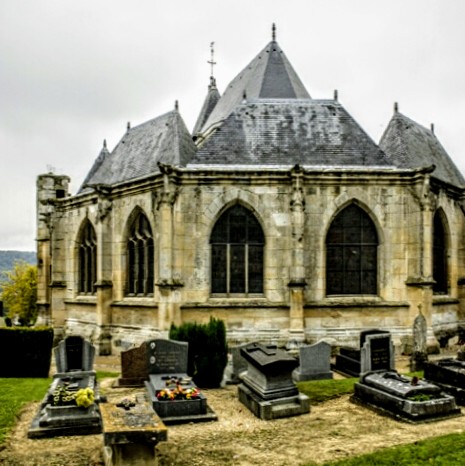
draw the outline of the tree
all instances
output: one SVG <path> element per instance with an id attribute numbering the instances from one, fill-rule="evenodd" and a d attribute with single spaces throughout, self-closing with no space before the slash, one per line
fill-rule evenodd
<path id="1" fill-rule="evenodd" d="M 0 284 L 3 289 L 2 296 L 9 317 L 13 319 L 17 318 L 21 325 L 33 325 L 37 318 L 37 267 L 29 264 L 23 261 L 19 261 L 14 264 L 14 270 L 7 273 L 7 279 L 2 281 Z"/>

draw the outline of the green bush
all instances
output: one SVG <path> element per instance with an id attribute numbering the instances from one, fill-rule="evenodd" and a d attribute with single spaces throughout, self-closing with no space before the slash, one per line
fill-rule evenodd
<path id="1" fill-rule="evenodd" d="M 227 363 L 227 357 L 228 349 L 226 341 L 226 329 L 223 321 L 211 317 L 208 324 L 187 323 L 183 324 L 178 327 L 172 324 L 169 335 L 170 339 L 188 342 L 189 346 L 188 355 L 188 367 L 187 371 L 188 375 L 192 377 L 197 386 L 204 388 L 215 388 L 220 386 L 223 377 L 223 373 Z"/>
<path id="2" fill-rule="evenodd" d="M 48 327 L 39 327 L 35 328 L 23 327 L 13 327 L 9 328 L 0 328 L 0 353 L 2 356 L 2 362 L 0 365 L 0 377 L 47 377 L 50 369 L 52 347 L 53 343 L 53 329 Z"/>

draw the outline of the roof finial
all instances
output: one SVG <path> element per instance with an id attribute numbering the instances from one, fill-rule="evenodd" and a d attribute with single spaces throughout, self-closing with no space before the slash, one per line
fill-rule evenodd
<path id="1" fill-rule="evenodd" d="M 337 103 L 338 99 L 338 91 L 336 88 L 334 91 L 334 99 Z"/>
<path id="2" fill-rule="evenodd" d="M 398 113 L 399 109 L 398 103 L 396 101 L 394 104 L 394 113 Z"/>
<path id="3" fill-rule="evenodd" d="M 107 149 L 107 142 L 105 138 L 103 141 L 103 148 L 106 149 Z"/>
<path id="4" fill-rule="evenodd" d="M 129 120 L 127 123 L 127 130 L 129 131 L 131 128 L 131 124 Z"/>
<path id="5" fill-rule="evenodd" d="M 276 27 L 275 23 L 272 23 L 272 40 L 273 42 L 276 41 Z"/>
<path id="6" fill-rule="evenodd" d="M 214 61 L 214 46 L 215 42 L 211 42 L 210 44 L 211 58 L 207 63 L 209 63 L 211 66 L 211 80 L 215 79 L 214 78 L 214 65 L 218 64 Z"/>
<path id="7" fill-rule="evenodd" d="M 434 123 L 431 123 L 431 131 L 434 135 L 434 131 L 435 127 L 434 129 Z"/>
<path id="8" fill-rule="evenodd" d="M 175 100 L 175 110 L 178 111 L 179 109 L 179 105 L 178 100 Z"/>

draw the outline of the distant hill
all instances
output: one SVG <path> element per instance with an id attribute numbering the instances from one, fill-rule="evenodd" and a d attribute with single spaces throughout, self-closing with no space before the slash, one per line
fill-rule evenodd
<path id="1" fill-rule="evenodd" d="M 15 262 L 22 260 L 35 266 L 37 262 L 36 257 L 36 252 L 22 251 L 0 251 L 0 275 L 4 275 L 4 273 L 13 270 Z"/>

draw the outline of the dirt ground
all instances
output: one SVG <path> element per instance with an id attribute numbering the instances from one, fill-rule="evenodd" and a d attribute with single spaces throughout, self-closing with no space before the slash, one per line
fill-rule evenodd
<path id="1" fill-rule="evenodd" d="M 259 465 L 276 466 L 295 466 L 313 462 L 317 464 L 374 451 L 390 446 L 413 442 L 429 437 L 464 431 L 465 417 L 458 417 L 431 423 L 412 425 L 381 416 L 363 407 L 351 403 L 348 396 L 313 406 L 309 414 L 271 421 L 263 421 L 257 418 L 237 400 L 237 386 L 227 386 L 221 389 L 204 390 L 210 406 L 218 416 L 218 421 L 205 423 L 168 426 L 168 442 L 162 442 L 157 446 L 158 466 L 213 466 L 224 465 L 247 466 Z M 102 444 L 102 434 L 77 437 L 58 437 L 50 439 L 27 439 L 27 431 L 39 403 L 31 403 L 25 407 L 5 447 L 0 453 L 0 464 L 16 466 L 88 466 L 103 465 Z M 116 402 L 126 396 L 133 394 L 135 390 L 112 388 L 112 379 L 105 379 L 100 388 L 108 397 L 108 402 Z M 111 370 L 111 365 L 100 364 L 99 369 Z"/>

